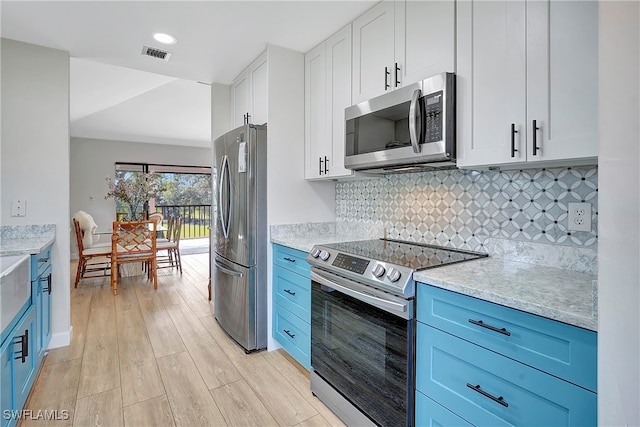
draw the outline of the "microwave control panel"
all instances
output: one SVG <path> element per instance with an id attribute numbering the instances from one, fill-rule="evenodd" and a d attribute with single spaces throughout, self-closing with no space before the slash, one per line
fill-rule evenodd
<path id="1" fill-rule="evenodd" d="M 424 140 L 425 143 L 437 142 L 443 139 L 443 91 L 438 91 L 424 96 L 425 121 Z"/>

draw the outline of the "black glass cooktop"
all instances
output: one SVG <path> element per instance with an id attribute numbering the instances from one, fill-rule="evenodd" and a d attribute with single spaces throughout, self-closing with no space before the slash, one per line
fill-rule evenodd
<path id="1" fill-rule="evenodd" d="M 489 256 L 484 253 L 447 248 L 433 245 L 421 244 L 390 239 L 375 239 L 371 240 L 346 242 L 322 245 L 337 251 L 355 256 L 361 256 L 370 259 L 397 265 L 416 270 L 420 270 Z"/>

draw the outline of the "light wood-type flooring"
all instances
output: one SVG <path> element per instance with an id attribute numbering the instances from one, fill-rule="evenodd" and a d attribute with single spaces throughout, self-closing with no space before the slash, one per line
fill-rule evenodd
<path id="1" fill-rule="evenodd" d="M 308 373 L 281 350 L 270 352 L 264 351 L 247 354 L 223 332 L 212 315 L 207 298 L 208 254 L 183 256 L 183 276 L 171 269 L 160 269 L 157 292 L 143 276 L 121 278 L 118 296 L 112 295 L 108 278 L 84 279 L 77 289 L 71 289 L 71 322 L 73 326 L 73 337 L 70 346 L 51 350 L 44 361 L 25 408 L 35 415 L 40 411 L 56 411 L 59 419 L 67 410 L 68 420 L 22 419 L 20 425 L 129 426 L 320 426 L 344 425 L 309 390 Z M 72 277 L 76 267 L 72 262 Z"/>

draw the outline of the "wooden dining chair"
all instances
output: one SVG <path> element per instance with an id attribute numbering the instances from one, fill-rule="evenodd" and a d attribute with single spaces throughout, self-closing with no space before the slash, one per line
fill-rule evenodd
<path id="1" fill-rule="evenodd" d="M 181 232 L 182 218 L 179 216 L 173 220 L 170 234 L 168 234 L 169 240 L 157 243 L 157 250 L 158 254 L 157 259 L 157 264 L 158 268 L 171 268 L 175 267 L 182 275 L 182 267 L 179 246 Z M 167 251 L 166 255 L 160 253 L 165 250 Z"/>
<path id="2" fill-rule="evenodd" d="M 148 278 L 153 280 L 154 285 L 154 289 L 157 289 L 156 244 L 157 246 L 156 226 L 156 222 L 152 220 L 147 220 L 143 221 L 121 222 L 113 221 L 113 227 L 111 253 L 111 265 L 112 269 L 111 280 L 111 284 L 114 296 L 118 294 L 119 265 L 124 263 L 141 262 L 148 267 L 147 272 Z"/>
<path id="3" fill-rule="evenodd" d="M 75 279 L 74 288 L 77 288 L 81 279 L 86 278 L 106 276 L 111 268 L 111 262 L 110 258 L 111 252 L 111 246 L 106 246 L 102 245 L 89 248 L 84 248 L 83 237 L 83 232 L 77 219 L 73 217 L 73 222 L 77 241 L 78 251 L 78 262 L 76 275 Z M 101 271 L 100 275 L 91 274 Z M 91 262 L 93 260 L 96 262 Z"/>

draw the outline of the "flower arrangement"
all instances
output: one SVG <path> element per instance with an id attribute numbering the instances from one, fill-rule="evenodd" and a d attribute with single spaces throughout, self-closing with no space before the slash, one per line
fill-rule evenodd
<path id="1" fill-rule="evenodd" d="M 112 198 L 127 206 L 128 210 L 129 220 L 141 220 L 143 211 L 149 200 L 162 190 L 160 186 L 159 176 L 152 172 L 148 173 L 133 173 L 120 171 L 116 171 L 116 175 L 115 180 L 108 176 L 105 179 L 109 190 L 104 199 Z"/>

